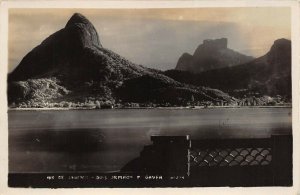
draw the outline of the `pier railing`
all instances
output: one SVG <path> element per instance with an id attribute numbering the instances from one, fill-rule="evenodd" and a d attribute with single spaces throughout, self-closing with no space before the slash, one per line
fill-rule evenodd
<path id="1" fill-rule="evenodd" d="M 128 171 L 133 170 L 138 173 L 153 174 L 159 174 L 171 177 L 185 178 L 185 186 L 288 186 L 292 185 L 292 135 L 272 135 L 271 137 L 265 138 L 237 139 L 204 139 L 194 140 L 187 136 L 151 136 L 153 144 L 145 147 L 137 161 L 124 167 L 124 171 Z"/>
<path id="2" fill-rule="evenodd" d="M 216 186 L 292 186 L 292 135 L 273 135 L 267 138 L 235 139 L 193 139 L 189 136 L 151 136 L 152 144 L 144 147 L 139 157 L 126 164 L 120 171 L 108 173 L 74 172 L 76 173 L 9 173 L 8 178 L 8 185 L 11 187 L 49 187 L 53 188 L 64 187 L 200 187 L 207 186 L 211 187 Z"/>

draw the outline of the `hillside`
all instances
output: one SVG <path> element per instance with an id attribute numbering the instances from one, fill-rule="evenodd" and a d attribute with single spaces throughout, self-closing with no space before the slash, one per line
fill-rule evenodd
<path id="1" fill-rule="evenodd" d="M 208 88 L 195 87 L 188 84 L 183 84 L 163 74 L 162 71 L 151 69 L 138 65 L 111 51 L 103 47 L 97 32 L 93 25 L 89 20 L 79 13 L 75 13 L 69 20 L 64 28 L 51 35 L 40 44 L 27 54 L 13 72 L 8 75 L 8 101 L 10 106 L 23 107 L 65 107 L 100 106 L 104 104 L 112 104 L 120 102 L 140 102 L 171 103 L 175 104 L 188 103 L 193 95 L 194 101 L 207 101 L 216 102 L 222 100 L 231 101 L 231 97 L 221 91 Z"/>

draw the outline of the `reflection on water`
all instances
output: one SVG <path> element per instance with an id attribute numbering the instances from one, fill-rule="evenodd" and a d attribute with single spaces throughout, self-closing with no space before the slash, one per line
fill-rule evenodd
<path id="1" fill-rule="evenodd" d="M 253 137 L 266 137 L 272 134 L 290 134 L 292 126 L 291 119 L 291 108 L 248 108 L 230 109 L 226 109 L 176 110 L 142 109 L 140 110 L 82 110 L 60 111 L 9 111 L 9 168 L 10 172 L 51 172 L 84 171 L 98 172 L 111 171 L 117 171 L 129 161 L 138 156 L 144 145 L 150 144 L 150 135 L 185 135 L 189 134 L 193 139 L 212 138 Z"/>
<path id="2" fill-rule="evenodd" d="M 36 130 L 32 131 L 28 130 L 20 133 L 10 137 L 10 143 L 14 143 L 13 148 L 15 150 L 19 150 L 26 149 L 29 151 L 42 151 L 65 152 L 70 152 L 77 153 L 98 151 L 104 149 L 104 136 L 102 135 L 100 130 L 96 129 L 78 129 L 74 130 L 70 129 L 56 129 L 52 130 L 50 129 L 46 129 L 41 131 Z"/>

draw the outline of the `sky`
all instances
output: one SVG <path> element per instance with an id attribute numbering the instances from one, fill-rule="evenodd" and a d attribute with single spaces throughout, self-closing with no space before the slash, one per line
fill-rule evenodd
<path id="1" fill-rule="evenodd" d="M 228 38 L 228 47 L 244 54 L 256 57 L 264 55 L 270 48 L 275 40 L 281 38 L 291 39 L 291 21 L 290 8 L 277 7 L 256 7 L 240 8 L 174 8 L 152 9 L 9 9 L 9 41 L 9 72 L 11 72 L 20 62 L 24 56 L 51 34 L 63 28 L 73 13 L 77 12 L 82 14 L 90 20 L 97 30 L 103 47 L 107 48 L 123 56 L 135 63 L 162 70 L 173 69 L 176 65 L 179 57 L 185 52 L 193 54 L 195 50 L 205 39 Z"/>

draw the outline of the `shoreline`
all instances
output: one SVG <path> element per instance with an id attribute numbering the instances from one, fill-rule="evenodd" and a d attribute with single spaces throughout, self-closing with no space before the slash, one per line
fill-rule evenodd
<path id="1" fill-rule="evenodd" d="M 206 107 L 202 106 L 196 106 L 194 107 L 134 107 L 114 108 L 105 108 L 101 109 L 91 108 L 78 107 L 72 108 L 8 108 L 7 111 L 58 111 L 77 110 L 117 110 L 144 109 L 157 109 L 176 110 L 191 110 L 210 109 L 215 109 L 226 108 L 231 109 L 236 108 L 234 109 L 247 108 L 292 108 L 292 106 L 210 106 Z"/>

